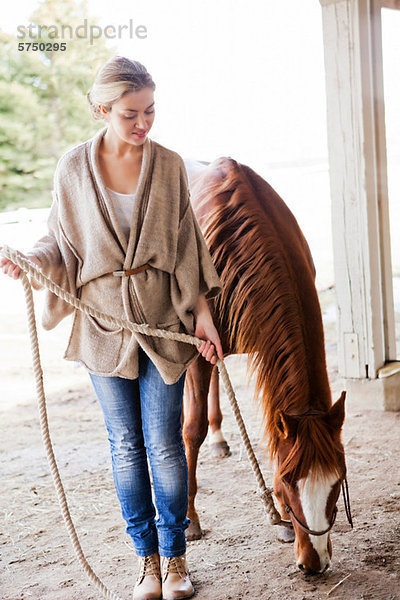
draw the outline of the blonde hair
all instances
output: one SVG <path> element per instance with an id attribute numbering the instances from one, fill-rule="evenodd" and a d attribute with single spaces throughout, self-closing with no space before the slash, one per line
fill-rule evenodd
<path id="1" fill-rule="evenodd" d="M 132 91 L 138 91 L 146 87 L 155 90 L 156 86 L 151 76 L 143 65 L 138 61 L 131 60 L 122 56 L 114 56 L 103 65 L 98 73 L 92 86 L 86 95 L 91 113 L 94 119 L 104 119 L 104 113 L 98 108 L 101 104 L 107 111 L 111 110 L 112 104 L 116 102 L 125 94 Z"/>

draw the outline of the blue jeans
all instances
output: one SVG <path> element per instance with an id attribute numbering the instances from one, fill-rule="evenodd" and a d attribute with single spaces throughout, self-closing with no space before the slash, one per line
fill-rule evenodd
<path id="1" fill-rule="evenodd" d="M 154 364 L 139 346 L 139 378 L 130 379 L 89 374 L 103 413 L 110 446 L 114 484 L 126 525 L 126 532 L 130 535 L 137 555 L 146 556 L 158 551 L 163 556 L 180 556 L 186 552 L 185 530 L 190 522 L 186 516 L 188 505 L 188 471 L 181 430 L 182 401 L 186 371 L 176 384 L 166 385 Z M 157 517 L 153 502 L 147 457 L 151 468 Z"/>

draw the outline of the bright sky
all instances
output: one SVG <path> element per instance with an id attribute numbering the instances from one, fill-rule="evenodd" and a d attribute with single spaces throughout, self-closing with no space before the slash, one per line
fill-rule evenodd
<path id="1" fill-rule="evenodd" d="M 118 52 L 139 60 L 146 66 L 156 82 L 157 115 L 152 134 L 162 143 L 169 144 L 179 152 L 208 160 L 225 153 L 262 169 L 266 163 L 308 162 L 312 159 L 326 157 L 325 97 L 321 11 L 319 0 L 253 0 L 251 4 L 244 0 L 201 0 L 151 0 L 127 3 L 123 0 L 88 0 L 89 11 L 96 16 L 100 26 L 132 24 L 147 26 L 147 39 L 128 39 L 127 34 L 119 41 Z M 36 0 L 20 0 L 9 6 L 2 16 L 2 29 L 15 33 L 18 24 L 28 24 L 30 12 L 39 4 Z M 384 20 L 386 43 L 400 48 L 399 12 L 385 11 L 391 17 Z M 396 85 L 399 100 L 398 77 L 390 85 Z"/>
<path id="2" fill-rule="evenodd" d="M 144 40 L 121 38 L 118 52 L 144 63 L 156 82 L 157 115 L 152 134 L 155 138 L 181 152 L 208 160 L 224 154 L 261 167 L 264 162 L 301 161 L 326 155 L 325 110 L 322 31 L 319 1 L 313 0 L 269 0 L 254 0 L 250 12 L 248 2 L 241 0 L 203 0 L 199 2 L 184 0 L 151 0 L 127 3 L 123 0 L 89 0 L 90 11 L 102 26 L 128 24 L 131 18 L 135 26 L 141 24 L 147 27 L 148 37 Z M 17 24 L 28 24 L 31 11 L 36 5 L 35 1 L 21 0 L 2 16 L 3 29 L 15 32 Z"/>

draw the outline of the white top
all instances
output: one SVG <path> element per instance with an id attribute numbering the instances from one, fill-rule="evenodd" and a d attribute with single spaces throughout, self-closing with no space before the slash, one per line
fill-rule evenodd
<path id="1" fill-rule="evenodd" d="M 128 240 L 129 237 L 130 229 L 131 225 L 134 199 L 136 198 L 136 193 L 132 194 L 123 194 L 110 189 L 111 188 L 106 187 L 113 201 L 113 205 L 118 219 L 122 229 Z"/>

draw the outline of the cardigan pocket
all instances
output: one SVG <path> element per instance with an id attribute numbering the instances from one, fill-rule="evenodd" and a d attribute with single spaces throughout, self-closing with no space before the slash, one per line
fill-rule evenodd
<path id="1" fill-rule="evenodd" d="M 90 320 L 95 328 L 100 333 L 104 335 L 114 335 L 119 333 L 123 331 L 124 327 L 122 326 L 121 326 L 116 329 L 109 329 L 109 327 L 113 327 L 111 324 L 111 326 L 105 321 L 88 314 L 87 315 L 88 319 Z"/>
<path id="2" fill-rule="evenodd" d="M 167 321 L 161 323 L 157 323 L 156 327 L 162 329 L 174 328 L 178 333 L 179 332 L 180 326 L 180 319 L 178 318 L 173 318 L 175 319 L 170 319 Z"/>
<path id="3" fill-rule="evenodd" d="M 68 354 L 70 358 L 82 361 L 88 369 L 97 373 L 101 373 L 108 374 L 114 371 L 119 362 L 123 339 L 122 326 L 114 330 L 106 329 L 102 321 L 80 311 L 76 311 L 76 316 L 73 339 L 71 339 Z"/>
<path id="4" fill-rule="evenodd" d="M 191 344 L 186 342 L 174 340 L 166 338 L 152 337 L 148 343 L 157 354 L 162 358 L 173 363 L 182 365 L 193 359 L 193 357 L 197 352 L 196 348 Z M 158 322 L 155 327 L 177 333 L 186 333 L 181 320 L 169 319 L 168 321 Z"/>

